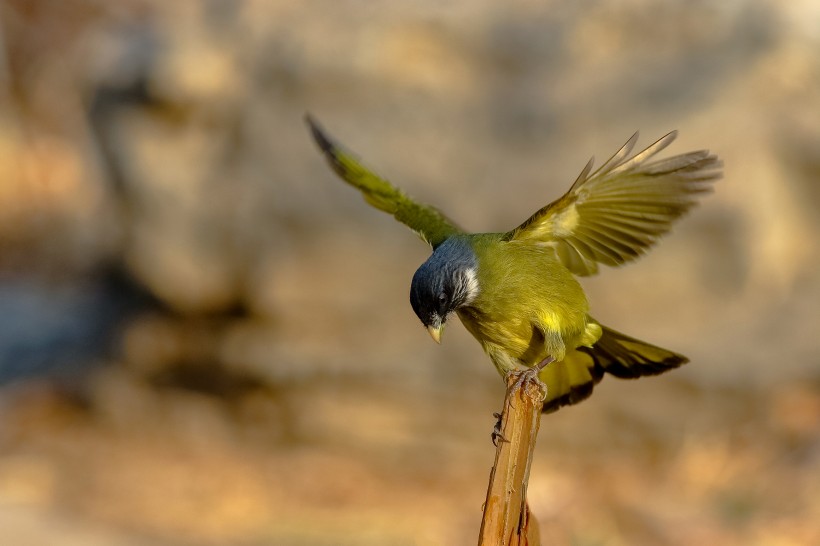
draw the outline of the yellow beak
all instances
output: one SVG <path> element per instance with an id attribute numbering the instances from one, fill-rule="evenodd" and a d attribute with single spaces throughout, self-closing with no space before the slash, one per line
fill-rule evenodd
<path id="1" fill-rule="evenodd" d="M 440 344 L 441 342 L 442 325 L 437 326 L 431 325 L 426 328 L 432 338 L 436 343 Z"/>

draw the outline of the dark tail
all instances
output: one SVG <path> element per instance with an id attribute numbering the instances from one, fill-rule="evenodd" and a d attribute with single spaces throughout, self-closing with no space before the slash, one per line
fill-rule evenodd
<path id="1" fill-rule="evenodd" d="M 601 367 L 604 371 L 617 377 L 630 379 L 648 375 L 657 375 L 671 369 L 676 368 L 688 362 L 688 358 L 679 354 L 627 336 L 602 325 L 603 332 L 601 337 L 592 348 L 579 347 L 578 350 L 587 354 L 593 359 L 596 367 Z"/>
<path id="2" fill-rule="evenodd" d="M 562 406 L 574 404 L 583 400 L 591 395 L 595 384 L 601 380 L 606 372 L 616 377 L 630 379 L 650 375 L 657 375 L 686 363 L 688 359 L 684 356 L 630 337 L 601 325 L 603 332 L 601 338 L 591 347 L 580 347 L 566 355 L 565 360 L 548 365 L 539 376 L 547 384 L 548 390 L 543 412 L 554 412 Z"/>

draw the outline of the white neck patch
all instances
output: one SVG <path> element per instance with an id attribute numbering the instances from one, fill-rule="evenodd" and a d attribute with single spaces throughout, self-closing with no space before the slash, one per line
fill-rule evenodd
<path id="1" fill-rule="evenodd" d="M 480 292 L 480 288 L 477 276 L 476 268 L 468 268 L 462 270 L 458 291 L 465 295 L 464 296 L 462 306 L 468 306 L 473 302 Z"/>

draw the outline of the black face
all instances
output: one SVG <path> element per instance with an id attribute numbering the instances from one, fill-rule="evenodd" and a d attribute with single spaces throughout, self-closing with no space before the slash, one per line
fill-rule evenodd
<path id="1" fill-rule="evenodd" d="M 414 311 L 424 326 L 438 326 L 446 321 L 447 315 L 454 310 L 453 305 L 454 282 L 446 276 L 432 274 L 422 266 L 415 274 L 411 286 L 410 301 Z"/>
<path id="2" fill-rule="evenodd" d="M 471 249 L 464 242 L 447 240 L 433 254 L 415 273 L 411 284 L 410 301 L 414 311 L 424 326 L 439 326 L 445 322 L 448 315 L 464 304 L 471 298 L 469 278 L 469 271 L 475 271 L 476 261 Z"/>

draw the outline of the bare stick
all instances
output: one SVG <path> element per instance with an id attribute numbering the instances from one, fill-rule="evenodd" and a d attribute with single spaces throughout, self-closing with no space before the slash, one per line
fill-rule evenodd
<path id="1" fill-rule="evenodd" d="M 526 500 L 526 492 L 533 452 L 540 423 L 540 417 L 544 399 L 542 385 L 532 380 L 518 381 L 522 372 L 511 372 L 507 378 L 508 387 L 500 420 L 500 434 L 494 435 L 497 440 L 497 448 L 495 462 L 491 472 L 479 539 L 479 546 L 538 546 L 540 542 L 537 520 L 530 512 Z"/>

